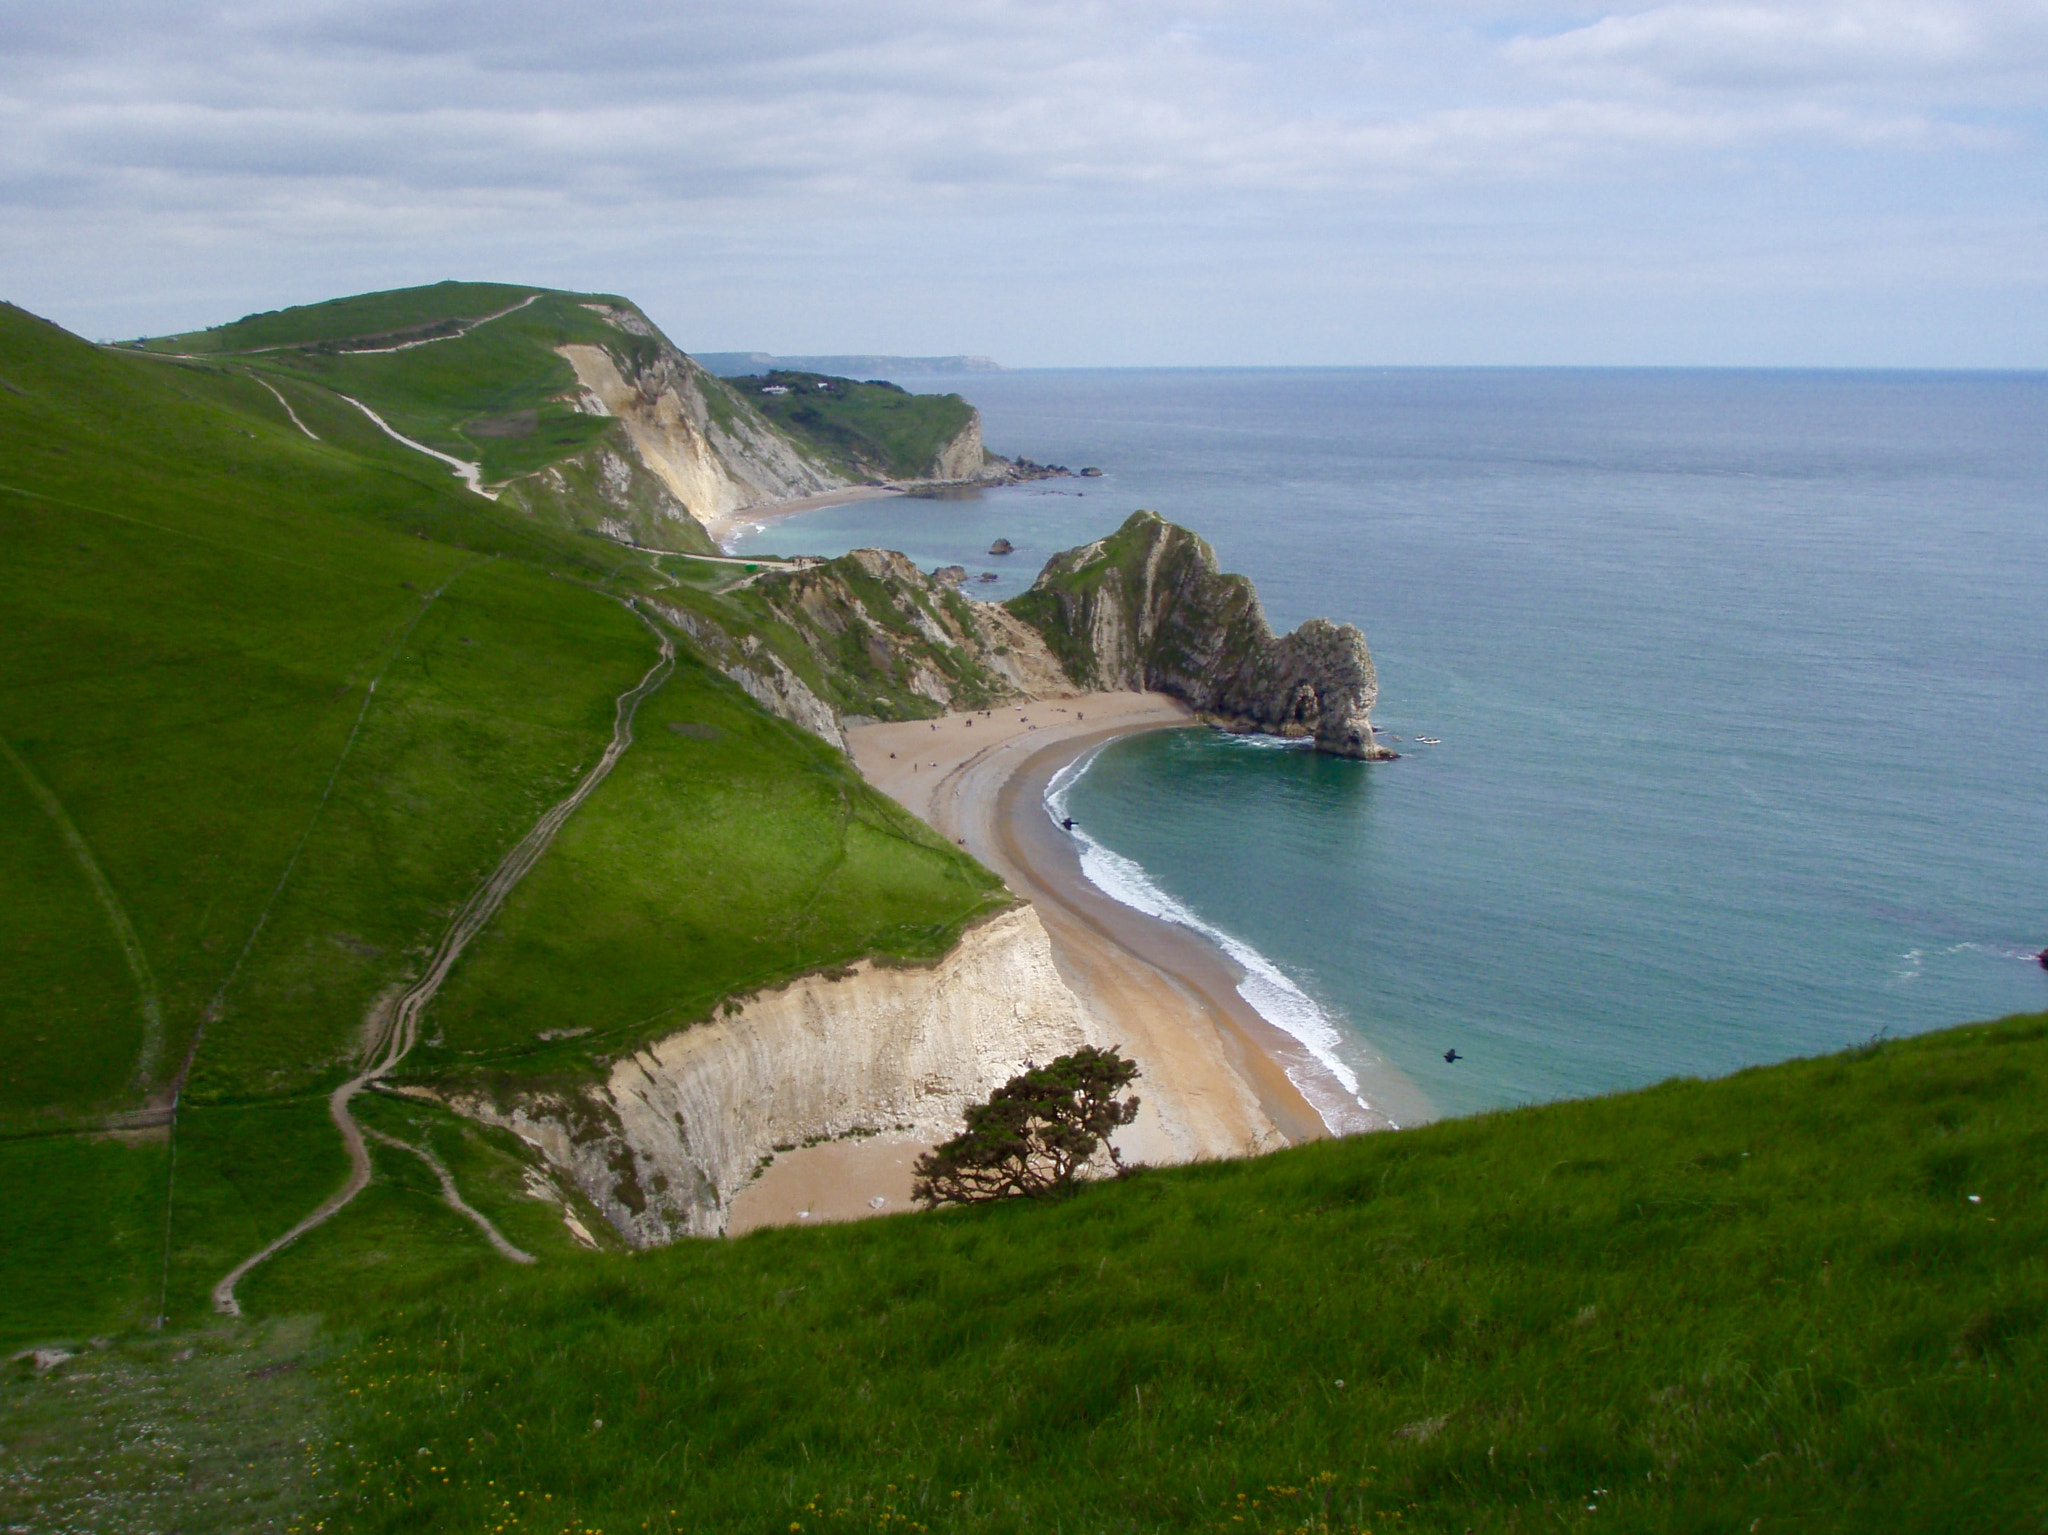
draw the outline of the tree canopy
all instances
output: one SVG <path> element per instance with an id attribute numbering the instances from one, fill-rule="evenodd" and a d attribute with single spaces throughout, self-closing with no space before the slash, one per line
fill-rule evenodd
<path id="1" fill-rule="evenodd" d="M 1138 1066 L 1115 1049 L 1087 1047 L 1041 1066 L 1030 1066 L 995 1091 L 988 1101 L 968 1108 L 963 1132 L 917 1160 L 913 1197 L 926 1206 L 1068 1193 L 1105 1148 L 1111 1167 L 1122 1174 L 1121 1157 L 1107 1139 L 1112 1131 L 1135 1120 L 1140 1099 L 1117 1097 L 1140 1074 Z"/>

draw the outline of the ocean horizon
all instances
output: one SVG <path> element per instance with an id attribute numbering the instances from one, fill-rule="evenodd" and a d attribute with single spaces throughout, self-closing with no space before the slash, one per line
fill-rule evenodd
<path id="1" fill-rule="evenodd" d="M 2048 1004 L 2048 977 L 2030 958 L 2048 939 L 2048 706 L 2038 682 L 2048 671 L 2048 374 L 1927 369 L 1252 368 L 1036 370 L 899 382 L 963 393 L 982 410 L 991 447 L 1103 475 L 827 509 L 743 534 L 740 550 L 827 553 L 873 544 L 998 577 L 969 590 L 1000 600 L 1026 588 L 1048 554 L 1105 534 L 1141 505 L 1197 530 L 1257 586 L 1277 630 L 1317 615 L 1361 626 L 1381 672 L 1380 726 L 1403 759 L 1358 765 L 1198 729 L 1115 742 L 1057 787 L 1107 894 L 1202 929 L 1244 965 L 1260 1011 L 1347 1070 L 1384 1057 L 1449 1114 L 1705 1075 Z"/>

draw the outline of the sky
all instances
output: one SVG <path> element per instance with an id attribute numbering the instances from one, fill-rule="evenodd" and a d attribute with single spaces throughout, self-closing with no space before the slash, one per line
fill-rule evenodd
<path id="1" fill-rule="evenodd" d="M 2048 0 L 1675 0 L 1662 4 L 1519 4 L 1501 0 L 749 0 L 743 3 L 315 0 L 0 0 L 0 296 L 94 338 L 164 333 L 321 298 L 458 276 L 628 294 L 688 351 L 985 353 L 1012 367 L 1429 364 L 2048 367 Z"/>

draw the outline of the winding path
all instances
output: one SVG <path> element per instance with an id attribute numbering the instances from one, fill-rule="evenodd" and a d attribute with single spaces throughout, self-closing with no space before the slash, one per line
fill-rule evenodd
<path id="1" fill-rule="evenodd" d="M 316 442 L 322 440 L 297 415 L 294 409 L 284 395 L 271 383 L 261 378 L 255 378 L 257 382 L 274 396 L 285 411 L 292 423 L 296 427 L 307 437 Z"/>
<path id="2" fill-rule="evenodd" d="M 374 1129 L 366 1129 L 368 1138 L 388 1147 L 407 1152 L 421 1159 L 436 1176 L 440 1184 L 444 1201 L 452 1210 L 474 1223 L 495 1249 L 508 1260 L 523 1264 L 534 1264 L 537 1258 L 510 1242 L 485 1215 L 468 1204 L 462 1197 L 451 1173 L 430 1151 Z"/>
<path id="3" fill-rule="evenodd" d="M 480 464 L 459 459 L 401 434 L 370 407 L 352 396 L 340 393 L 339 397 L 359 410 L 382 431 L 402 445 L 447 464 L 462 479 L 469 490 L 487 499 L 496 500 L 499 492 L 482 486 Z"/>
<path id="4" fill-rule="evenodd" d="M 675 661 L 674 642 L 629 599 L 621 600 L 657 638 L 661 656 L 646 675 L 616 700 L 613 738 L 600 758 L 568 796 L 549 809 L 459 909 L 445 931 L 424 974 L 381 1017 L 375 1014 L 370 1065 L 332 1091 L 328 1110 L 348 1152 L 351 1173 L 340 1189 L 292 1228 L 238 1264 L 212 1288 L 214 1309 L 224 1315 L 241 1316 L 234 1289 L 247 1273 L 345 1208 L 370 1183 L 372 1168 L 363 1130 L 349 1110 L 353 1096 L 395 1071 L 417 1042 L 420 1020 L 466 946 L 490 920 L 516 885 L 536 864 L 567 820 L 609 773 L 632 742 L 632 721 L 639 705 L 666 681 Z M 453 1181 L 437 1166 L 447 1192 Z M 456 1206 L 481 1221 L 467 1206 Z"/>

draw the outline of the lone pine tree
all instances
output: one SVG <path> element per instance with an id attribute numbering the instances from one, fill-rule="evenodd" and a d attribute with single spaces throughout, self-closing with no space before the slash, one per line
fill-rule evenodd
<path id="1" fill-rule="evenodd" d="M 968 1108 L 965 1131 L 918 1159 L 912 1197 L 927 1206 L 1068 1193 L 1104 1146 L 1111 1131 L 1135 1120 L 1139 1098 L 1119 1099 L 1118 1094 L 1139 1076 L 1139 1067 L 1112 1048 L 1086 1047 L 1041 1066 L 1030 1066 L 995 1091 L 987 1102 Z M 1121 1174 L 1122 1162 L 1114 1145 L 1106 1145 L 1111 1165 Z"/>

